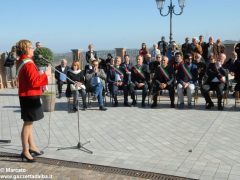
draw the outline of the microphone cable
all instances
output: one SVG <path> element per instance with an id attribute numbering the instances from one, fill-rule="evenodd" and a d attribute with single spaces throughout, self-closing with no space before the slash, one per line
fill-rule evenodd
<path id="1" fill-rule="evenodd" d="M 47 145 L 41 150 L 44 150 L 48 148 L 49 148 L 51 137 L 51 119 L 52 111 L 50 111 L 48 119 L 48 129 L 49 127 L 48 132 L 48 136 Z M 53 75 L 52 73 L 51 77 L 52 75 L 51 79 L 52 83 L 51 82 L 50 93 L 51 95 L 53 92 L 53 78 L 54 80 Z M 53 96 L 51 96 L 50 101 L 50 106 L 52 104 L 53 100 Z M 52 71 L 52 66 L 50 70 Z M 51 64 L 50 64 L 51 66 L 53 65 Z M 55 83 L 54 84 L 55 86 Z M 56 94 L 55 95 L 56 97 Z"/>
<path id="2" fill-rule="evenodd" d="M 58 71 L 53 65 L 53 64 L 46 59 L 45 58 L 41 58 L 46 61 L 50 64 L 51 68 L 51 72 L 53 68 L 54 72 L 53 70 L 54 74 L 52 72 L 52 78 L 51 76 L 52 80 L 51 79 L 52 83 L 50 90 L 50 93 L 53 93 L 53 84 L 56 85 L 54 81 L 54 77 L 53 77 L 55 73 L 56 72 L 57 72 L 66 76 L 66 80 L 67 79 L 71 82 L 75 83 L 75 81 L 74 81 L 68 77 L 67 76 L 67 75 L 62 72 Z M 48 128 L 49 126 L 48 134 L 48 138 L 47 145 L 41 150 L 44 150 L 48 148 L 60 148 L 58 147 L 49 147 L 51 140 L 51 121 L 52 111 L 50 111 L 48 119 Z M 52 97 L 51 95 L 50 104 L 52 104 L 53 99 L 53 95 Z M 55 95 L 56 97 L 56 94 Z"/>

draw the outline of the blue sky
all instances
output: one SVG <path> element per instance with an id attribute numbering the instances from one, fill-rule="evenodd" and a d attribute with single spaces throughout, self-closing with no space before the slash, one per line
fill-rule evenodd
<path id="1" fill-rule="evenodd" d="M 117 47 L 134 48 L 139 48 L 142 42 L 146 42 L 149 48 L 159 40 L 161 36 L 165 36 L 168 41 L 169 37 L 169 16 L 165 17 L 161 17 L 156 6 L 155 0 L 37 0 L 3 0 L 1 3 L 0 20 L 1 24 L 0 41 L 0 52 L 7 51 L 20 39 L 29 39 L 34 43 L 37 41 L 43 42 L 44 46 L 51 48 L 54 52 L 68 52 L 74 48 L 78 48 L 86 50 L 89 43 L 93 43 L 96 50 L 109 49 L 113 49 Z M 240 40 L 240 25 L 239 14 L 240 0 L 186 0 L 186 6 L 182 15 L 173 17 L 173 38 L 178 43 L 183 43 L 186 36 L 193 37 L 197 37 L 201 34 L 204 34 L 206 41 L 211 34 L 215 39 L 219 38 L 231 40 Z M 177 0 L 172 0 L 175 5 L 176 11 L 179 11 Z M 166 0 L 165 7 L 169 4 L 170 0 Z"/>

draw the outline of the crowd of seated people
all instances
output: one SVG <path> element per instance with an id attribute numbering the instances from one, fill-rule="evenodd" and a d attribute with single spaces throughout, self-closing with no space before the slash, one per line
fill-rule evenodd
<path id="1" fill-rule="evenodd" d="M 209 37 L 209 41 L 206 43 L 202 35 L 198 38 L 192 38 L 192 43 L 189 43 L 189 38 L 187 37 L 180 50 L 174 42 L 168 45 L 163 37 L 158 43 L 158 47 L 154 43 L 152 52 L 148 50 L 146 43 L 143 43 L 136 58 L 135 66 L 131 63 L 129 55 L 126 53 L 123 59 L 118 56 L 114 57 L 109 53 L 107 60 L 97 58 L 97 52 L 92 50 L 93 45 L 89 45 L 89 50 L 86 54 L 88 66 L 81 74 L 75 61 L 66 76 L 71 76 L 76 83 L 73 86 L 78 87 L 82 85 L 86 85 L 86 90 L 90 89 L 93 94 L 98 100 L 100 110 L 108 110 L 104 105 L 103 97 L 107 91 L 112 98 L 112 105 L 115 107 L 119 106 L 118 98 L 120 89 L 123 93 L 124 101 L 124 106 L 137 106 L 136 91 L 141 91 L 142 98 L 141 107 L 147 106 L 145 102 L 148 95 L 152 95 L 152 100 L 151 109 L 157 106 L 157 100 L 162 90 L 168 90 L 170 99 L 170 107 L 175 109 L 175 90 L 178 98 L 177 101 L 180 109 L 185 108 L 184 96 L 187 95 L 187 108 L 192 108 L 192 96 L 198 86 L 206 102 L 205 109 L 210 109 L 215 106 L 208 91 L 216 91 L 218 103 L 217 104 L 218 110 L 223 110 L 222 100 L 224 91 L 227 85 L 227 76 L 230 72 L 234 77 L 236 82 L 235 95 L 239 100 L 240 83 L 239 78 L 240 45 L 238 44 L 232 58 L 226 62 L 226 57 L 224 47 L 219 38 L 215 44 L 213 37 Z M 82 95 L 84 109 L 87 109 L 86 100 L 86 94 L 85 89 L 81 88 L 76 91 L 69 88 L 74 98 L 78 98 L 78 94 Z M 132 100 L 131 104 L 128 101 L 129 94 Z M 74 101 L 74 111 L 76 111 L 76 101 Z M 68 85 L 72 83 L 67 81 Z"/>

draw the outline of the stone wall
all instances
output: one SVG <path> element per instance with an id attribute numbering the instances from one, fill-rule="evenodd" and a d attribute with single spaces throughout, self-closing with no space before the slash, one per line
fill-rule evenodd
<path id="1" fill-rule="evenodd" d="M 227 60 L 231 57 L 231 55 L 234 50 L 236 44 L 224 44 L 225 48 L 225 53 L 227 57 L 226 61 Z"/>
<path id="2" fill-rule="evenodd" d="M 5 60 L 5 54 L 3 53 L 2 55 L 0 52 L 0 89 L 5 88 L 6 88 L 7 85 L 6 80 L 6 76 L 4 64 Z"/>

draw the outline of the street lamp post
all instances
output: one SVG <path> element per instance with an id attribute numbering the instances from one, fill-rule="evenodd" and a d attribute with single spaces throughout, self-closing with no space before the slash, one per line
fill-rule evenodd
<path id="1" fill-rule="evenodd" d="M 161 16 L 168 16 L 170 13 L 170 35 L 169 39 L 171 44 L 173 38 L 172 37 L 172 16 L 173 14 L 177 15 L 181 15 L 183 12 L 183 11 L 185 4 L 185 0 L 178 0 L 178 4 L 181 10 L 179 13 L 176 13 L 174 9 L 175 7 L 175 5 L 173 5 L 172 0 L 170 0 L 170 5 L 168 7 L 168 12 L 165 14 L 163 14 L 162 9 L 163 11 L 164 7 L 165 0 L 155 0 Z"/>

